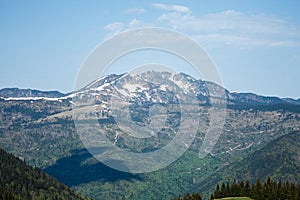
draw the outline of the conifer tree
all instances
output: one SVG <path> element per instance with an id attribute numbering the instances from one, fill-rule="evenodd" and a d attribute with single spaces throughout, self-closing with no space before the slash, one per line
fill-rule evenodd
<path id="1" fill-rule="evenodd" d="M 220 189 L 219 184 L 217 184 L 214 194 L 215 199 L 216 198 L 220 198 L 221 197 L 220 194 Z"/>
<path id="2" fill-rule="evenodd" d="M 249 197 L 251 194 L 250 190 L 251 192 L 251 188 L 249 180 L 246 181 L 245 190 L 245 196 Z"/>
<path id="3" fill-rule="evenodd" d="M 241 181 L 238 188 L 239 194 L 238 195 L 242 197 L 245 196 L 245 185 L 243 181 Z"/>
<path id="4" fill-rule="evenodd" d="M 220 194 L 221 198 L 222 197 L 226 196 L 226 188 L 225 183 L 222 183 Z"/>

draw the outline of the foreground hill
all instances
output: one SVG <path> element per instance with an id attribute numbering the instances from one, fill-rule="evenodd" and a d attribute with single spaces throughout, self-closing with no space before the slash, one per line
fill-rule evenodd
<path id="1" fill-rule="evenodd" d="M 0 150 L 0 199 L 5 199 L 9 200 L 18 199 L 75 199 L 86 199 L 81 197 L 73 192 L 69 188 L 52 177 L 46 174 L 37 168 L 34 168 L 28 165 L 19 159 L 1 149 Z"/>

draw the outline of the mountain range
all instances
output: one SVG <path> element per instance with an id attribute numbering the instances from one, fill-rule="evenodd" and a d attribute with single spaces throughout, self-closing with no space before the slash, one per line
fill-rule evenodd
<path id="1" fill-rule="evenodd" d="M 200 98 L 202 97 L 209 96 L 208 88 L 214 88 L 211 90 L 220 90 L 224 92 L 223 97 L 225 97 L 228 105 L 247 104 L 260 104 L 264 105 L 279 104 L 300 104 L 300 99 L 285 98 L 271 97 L 263 96 L 252 93 L 245 93 L 231 92 L 224 88 L 212 82 L 208 81 L 198 80 L 189 75 L 182 73 L 178 73 L 172 74 L 168 72 L 156 72 L 152 71 L 150 76 L 147 77 L 152 79 L 156 78 L 164 80 L 168 78 L 168 79 L 179 86 L 189 90 L 189 92 L 192 92 Z M 2 99 L 9 98 L 16 98 L 17 101 L 19 97 L 19 100 L 27 98 L 29 99 L 34 97 L 37 98 L 56 98 L 60 99 L 73 98 L 75 94 L 80 91 L 77 91 L 65 94 L 58 91 L 44 91 L 28 89 L 10 88 L 4 88 L 0 90 L 0 96 Z M 146 73 L 141 75 L 124 74 L 118 75 L 114 74 L 105 76 L 93 82 L 87 86 L 81 89 L 81 91 L 98 88 L 99 93 L 105 91 L 105 88 L 109 88 L 110 83 L 114 84 L 116 80 L 120 79 L 131 79 L 131 81 L 136 82 L 133 84 L 138 84 L 142 82 L 147 82 L 142 79 L 146 76 Z"/>
<path id="2" fill-rule="evenodd" d="M 219 182 L 229 181 L 234 178 L 254 180 L 270 176 L 275 180 L 281 180 L 299 181 L 299 148 L 298 144 L 300 125 L 300 100 L 261 96 L 256 94 L 231 92 L 216 84 L 208 81 L 198 80 L 184 73 L 152 72 L 137 74 L 107 75 L 76 91 L 66 94 L 62 94 L 58 92 L 46 92 L 27 89 L 0 89 L 0 144 L 5 150 L 23 158 L 31 165 L 39 167 L 83 195 L 96 199 L 167 199 L 183 194 L 188 191 L 209 194 Z M 192 144 L 182 156 L 170 165 L 155 172 L 136 174 L 121 172 L 108 167 L 96 160 L 84 146 L 76 130 L 75 120 L 84 121 L 93 118 L 98 120 L 110 141 L 120 148 L 136 152 L 151 152 L 168 144 L 174 137 L 173 131 L 178 130 L 181 115 L 176 104 L 188 101 L 189 104 L 197 104 L 199 115 L 199 127 Z M 152 140 L 136 138 L 126 134 L 126 129 L 121 129 L 120 133 L 116 134 L 116 120 L 120 120 L 111 110 L 118 107 L 113 107 L 111 102 L 129 102 L 131 112 L 130 116 L 132 120 L 140 124 L 147 125 L 152 118 L 149 114 L 151 106 L 158 104 L 166 107 L 168 111 L 165 126 L 155 137 L 151 137 Z M 199 150 L 204 142 L 209 123 L 213 120 L 206 116 L 210 109 L 225 111 L 224 125 L 221 134 L 211 152 L 203 158 L 198 158 Z M 98 115 L 90 115 L 89 111 L 82 109 L 92 107 Z M 121 109 L 124 104 L 117 104 Z M 188 132 L 193 127 L 186 127 Z M 186 112 L 191 112 L 187 107 Z M 74 120 L 74 110 L 76 114 Z"/>
<path id="3" fill-rule="evenodd" d="M 0 96 L 5 97 L 44 97 L 57 98 L 65 96 L 64 94 L 57 91 L 44 91 L 28 89 L 10 88 L 4 88 L 0 90 Z"/>

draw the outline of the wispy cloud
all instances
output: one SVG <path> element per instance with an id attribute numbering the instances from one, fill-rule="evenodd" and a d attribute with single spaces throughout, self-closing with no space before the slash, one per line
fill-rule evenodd
<path id="1" fill-rule="evenodd" d="M 145 25 L 145 23 L 143 21 L 135 19 L 133 19 L 128 23 L 127 24 L 120 22 L 116 22 L 109 24 L 104 27 L 104 31 L 105 30 L 108 32 L 107 37 L 109 37 L 117 34 L 123 31 L 124 31 L 146 26 Z"/>
<path id="2" fill-rule="evenodd" d="M 158 24 L 163 24 L 163 26 L 178 30 L 198 38 L 201 41 L 209 41 L 221 44 L 230 45 L 235 45 L 240 47 L 267 46 L 300 46 L 300 28 L 286 20 L 273 17 L 262 14 L 254 15 L 249 15 L 233 10 L 227 10 L 222 12 L 206 14 L 198 17 L 188 14 L 173 12 L 165 13 L 158 17 Z"/>
<path id="3" fill-rule="evenodd" d="M 105 30 L 109 32 L 108 36 L 114 35 L 119 33 L 123 31 L 125 27 L 125 24 L 121 22 L 116 22 L 109 24 L 104 27 Z"/>
<path id="4" fill-rule="evenodd" d="M 131 8 L 126 10 L 125 9 L 124 14 L 142 14 L 146 12 L 146 10 L 142 8 Z"/>
<path id="5" fill-rule="evenodd" d="M 128 24 L 128 29 L 141 27 L 142 26 L 144 25 L 143 21 L 135 19 L 131 20 Z"/>
<path id="6" fill-rule="evenodd" d="M 158 3 L 153 3 L 152 6 L 159 9 L 170 11 L 174 11 L 180 13 L 191 13 L 191 10 L 187 7 L 180 5 L 169 5 Z"/>
<path id="7" fill-rule="evenodd" d="M 156 18 L 149 22 L 145 22 L 137 19 L 134 19 L 128 23 L 113 23 L 105 27 L 105 29 L 112 32 L 117 33 L 121 30 L 126 30 L 134 28 L 146 26 L 148 25 L 173 29 L 191 36 L 200 42 L 203 42 L 215 45 L 222 45 L 233 46 L 241 48 L 250 48 L 262 46 L 276 47 L 291 46 L 300 46 L 300 27 L 288 21 L 288 20 L 262 14 L 254 14 L 250 15 L 234 10 L 226 10 L 222 12 L 211 13 L 200 16 L 192 15 L 192 11 L 187 7 L 179 5 L 170 5 L 155 3 L 151 5 L 156 8 L 166 11 Z"/>

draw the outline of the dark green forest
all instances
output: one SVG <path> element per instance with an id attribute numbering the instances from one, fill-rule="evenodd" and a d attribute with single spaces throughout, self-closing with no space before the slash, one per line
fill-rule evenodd
<path id="1" fill-rule="evenodd" d="M 252 199 L 259 200 L 300 200 L 300 184 L 293 183 L 288 181 L 284 182 L 279 181 L 279 182 L 274 181 L 269 177 L 266 182 L 261 182 L 258 178 L 255 183 L 251 184 L 248 180 L 246 182 L 242 181 L 238 182 L 234 179 L 232 183 L 227 182 L 220 185 L 218 183 L 213 193 L 210 197 L 211 200 L 229 197 L 248 197 Z M 202 200 L 201 194 L 197 193 L 191 194 L 187 193 L 182 197 L 177 197 L 172 200 Z"/>
<path id="2" fill-rule="evenodd" d="M 66 186 L 58 181 L 52 177 L 43 172 L 39 169 L 28 165 L 24 162 L 18 158 L 0 149 L 0 200 L 9 200 L 20 199 L 24 200 L 35 199 L 43 200 L 56 199 L 85 199 L 75 193 Z"/>

